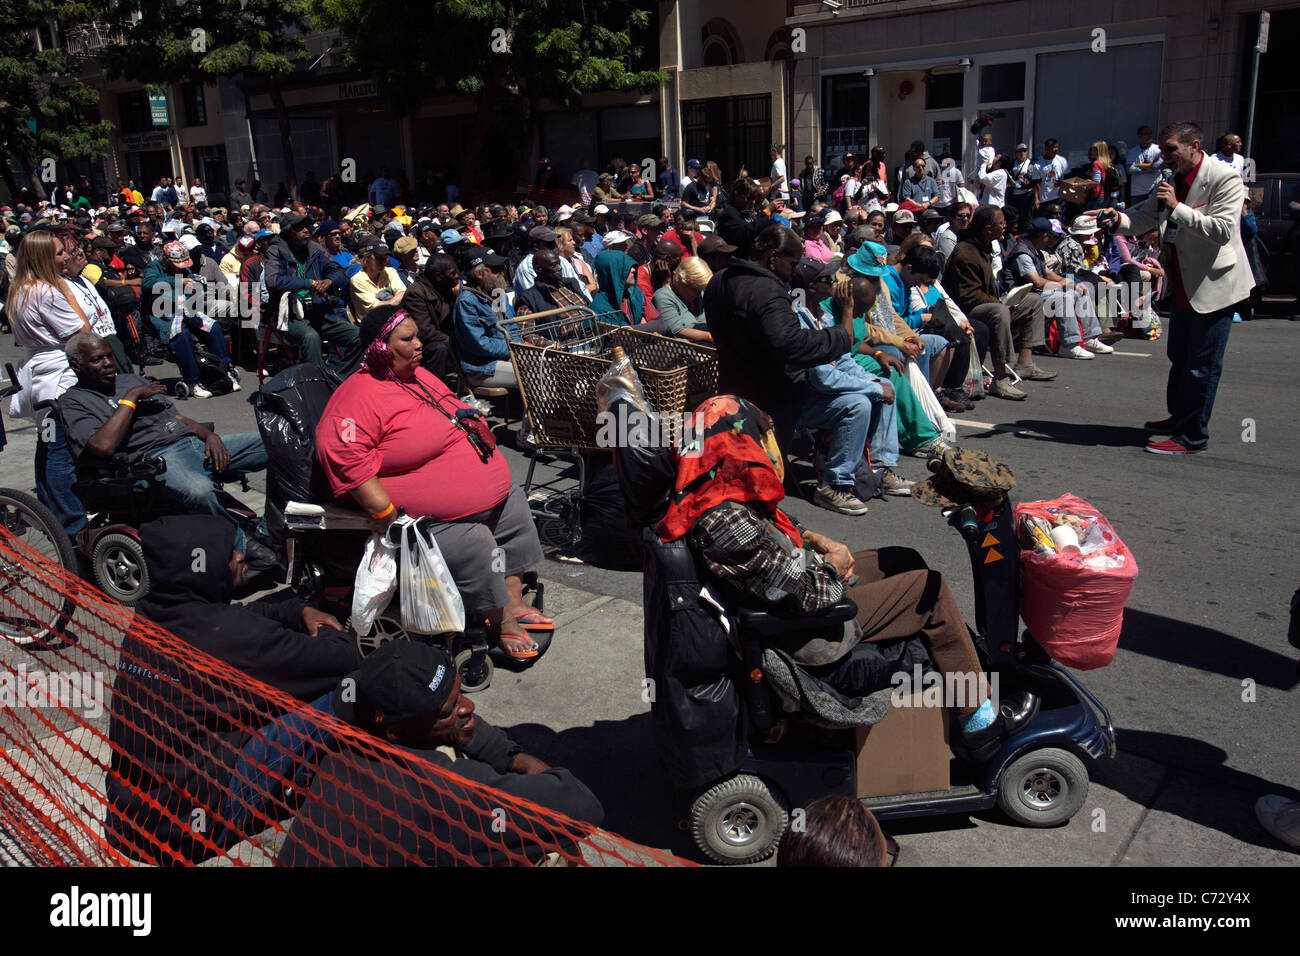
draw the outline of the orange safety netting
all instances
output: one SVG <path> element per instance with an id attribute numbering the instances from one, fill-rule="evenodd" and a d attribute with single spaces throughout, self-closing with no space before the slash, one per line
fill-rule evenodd
<path id="1" fill-rule="evenodd" d="M 393 746 L 246 675 L 145 620 L 0 529 L 0 694 L 0 863 L 38 865 L 226 864 L 528 865 L 563 862 L 587 865 L 680 865 L 686 862 L 458 775 L 427 755 Z"/>

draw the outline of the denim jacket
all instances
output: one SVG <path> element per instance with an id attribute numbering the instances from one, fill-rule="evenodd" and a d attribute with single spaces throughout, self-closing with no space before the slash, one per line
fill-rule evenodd
<path id="1" fill-rule="evenodd" d="M 499 326 L 491 299 L 472 289 L 466 287 L 457 298 L 453 313 L 457 351 L 463 371 L 485 375 L 492 375 L 497 361 L 510 362 L 509 340 L 519 341 L 521 337 L 513 321 Z M 507 300 L 505 315 L 513 319 L 515 312 Z"/>
<path id="2" fill-rule="evenodd" d="M 832 362 L 815 366 L 808 370 L 808 383 L 815 394 L 831 396 L 849 393 L 862 393 L 871 398 L 882 397 L 881 379 L 868 373 L 855 362 L 850 353 L 845 353 Z M 802 326 L 813 331 L 826 327 L 826 322 L 818 320 L 808 308 L 795 302 L 795 309 Z"/>

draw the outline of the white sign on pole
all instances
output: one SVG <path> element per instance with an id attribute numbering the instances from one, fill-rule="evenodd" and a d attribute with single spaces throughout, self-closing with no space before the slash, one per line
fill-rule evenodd
<path id="1" fill-rule="evenodd" d="M 1269 29 L 1271 14 L 1267 11 L 1262 11 L 1260 17 L 1259 28 L 1256 49 L 1261 53 L 1267 52 Z"/>

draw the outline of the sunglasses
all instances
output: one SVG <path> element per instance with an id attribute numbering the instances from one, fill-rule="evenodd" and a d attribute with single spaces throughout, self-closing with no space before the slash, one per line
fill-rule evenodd
<path id="1" fill-rule="evenodd" d="M 1174 154 L 1178 151 L 1178 146 L 1165 144 L 1160 146 L 1160 153 L 1167 155 Z"/>

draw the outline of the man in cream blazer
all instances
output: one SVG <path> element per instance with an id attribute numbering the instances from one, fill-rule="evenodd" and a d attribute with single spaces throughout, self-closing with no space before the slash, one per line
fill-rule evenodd
<path id="1" fill-rule="evenodd" d="M 1169 272 L 1174 298 L 1166 351 L 1171 362 L 1166 397 L 1169 418 L 1145 423 L 1148 432 L 1174 436 L 1166 441 L 1151 440 L 1145 450 L 1154 454 L 1177 455 L 1203 451 L 1208 447 L 1208 428 L 1234 312 L 1255 286 L 1240 234 L 1240 223 L 1245 195 L 1244 182 L 1232 167 L 1216 161 L 1202 150 L 1203 132 L 1195 123 L 1183 122 L 1167 125 L 1157 137 L 1166 167 L 1174 173 L 1172 182 L 1160 182 L 1149 198 L 1124 214 L 1106 208 L 1086 215 L 1117 216 L 1120 233 L 1138 235 L 1158 227 L 1164 243 L 1173 228 L 1174 258 Z"/>

